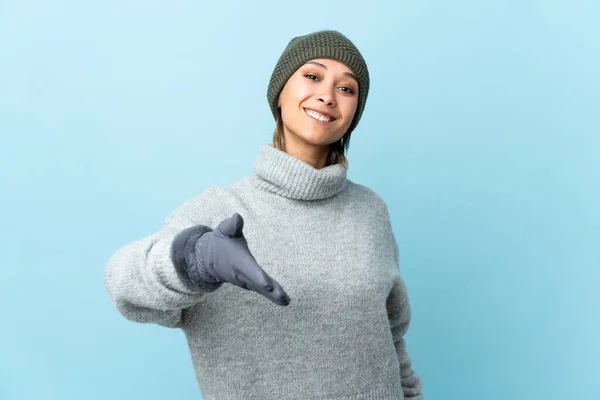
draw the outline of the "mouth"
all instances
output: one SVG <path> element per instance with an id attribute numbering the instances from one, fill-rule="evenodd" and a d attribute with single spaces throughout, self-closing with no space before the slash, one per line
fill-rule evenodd
<path id="1" fill-rule="evenodd" d="M 335 120 L 336 119 L 329 115 L 317 112 L 317 111 L 311 109 L 305 108 L 305 113 L 311 118 L 319 122 L 325 123 L 329 123 L 335 121 Z"/>

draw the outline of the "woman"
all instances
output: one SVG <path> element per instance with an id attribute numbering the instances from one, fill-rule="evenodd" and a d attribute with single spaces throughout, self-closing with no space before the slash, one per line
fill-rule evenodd
<path id="1" fill-rule="evenodd" d="M 268 101 L 277 124 L 272 144 L 263 144 L 254 165 L 254 172 L 228 187 L 212 186 L 171 213 L 160 231 L 122 247 L 111 257 L 105 271 L 105 286 L 119 312 L 130 320 L 180 328 L 186 335 L 200 388 L 205 400 L 291 399 L 422 399 L 420 378 L 412 369 L 403 337 L 409 326 L 410 310 L 406 289 L 399 272 L 399 254 L 385 202 L 371 190 L 346 179 L 347 163 L 344 153 L 363 112 L 369 88 L 369 74 L 364 59 L 350 40 L 337 31 L 320 31 L 292 39 L 278 61 L 268 87 Z"/>

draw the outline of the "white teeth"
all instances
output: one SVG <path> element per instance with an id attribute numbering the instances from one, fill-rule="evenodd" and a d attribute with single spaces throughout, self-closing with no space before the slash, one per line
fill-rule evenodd
<path id="1" fill-rule="evenodd" d="M 311 117 L 324 122 L 330 122 L 331 120 L 331 118 L 330 118 L 318 113 L 311 110 L 305 110 L 308 115 L 311 116 Z"/>

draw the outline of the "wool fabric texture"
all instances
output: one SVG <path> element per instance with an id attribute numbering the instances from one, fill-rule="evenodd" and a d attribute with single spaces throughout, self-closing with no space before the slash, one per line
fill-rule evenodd
<path id="1" fill-rule="evenodd" d="M 413 370 L 404 337 L 409 327 L 411 315 L 406 286 L 399 269 L 399 249 L 393 233 L 386 204 L 374 191 L 347 179 L 345 166 L 337 164 L 318 169 L 268 144 L 262 144 L 252 173 L 228 186 L 212 186 L 197 196 L 185 202 L 167 217 L 165 223 L 157 232 L 123 246 L 110 257 L 104 272 L 105 287 L 118 311 L 128 320 L 181 329 L 186 336 L 201 394 L 205 400 L 304 400 L 308 399 L 367 400 L 423 399 L 420 376 Z M 177 273 L 171 253 L 174 240 L 181 232 L 195 226 L 214 227 L 237 211 L 244 219 L 244 232 L 250 251 L 267 274 L 280 283 L 291 299 L 289 306 L 279 306 L 255 292 L 225 283 L 209 290 L 196 288 Z"/>
<path id="2" fill-rule="evenodd" d="M 277 99 L 287 81 L 299 67 L 308 61 L 321 58 L 337 60 L 349 67 L 357 78 L 359 87 L 357 110 L 346 134 L 350 134 L 356 127 L 361 117 L 366 104 L 370 83 L 369 74 L 365 60 L 353 42 L 340 32 L 332 30 L 324 30 L 293 38 L 288 44 L 281 55 L 272 73 L 268 87 L 267 96 L 272 114 L 276 119 L 277 113 Z"/>

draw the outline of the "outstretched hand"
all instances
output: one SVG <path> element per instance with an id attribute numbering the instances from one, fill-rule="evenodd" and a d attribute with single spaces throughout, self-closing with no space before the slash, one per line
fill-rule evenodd
<path id="1" fill-rule="evenodd" d="M 222 282 L 230 283 L 247 290 L 252 290 L 264 296 L 276 304 L 286 306 L 290 304 L 290 299 L 279 283 L 272 278 L 260 267 L 251 253 L 242 231 L 244 222 L 240 214 L 236 213 L 231 217 L 226 219 L 219 223 L 214 231 L 203 234 L 196 243 L 196 256 L 198 260 L 214 278 Z"/>

